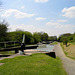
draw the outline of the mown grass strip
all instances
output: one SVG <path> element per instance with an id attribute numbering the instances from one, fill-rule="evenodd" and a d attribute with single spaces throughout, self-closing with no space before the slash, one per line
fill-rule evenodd
<path id="1" fill-rule="evenodd" d="M 15 54 L 15 51 L 1 51 L 0 54 L 7 55 L 11 55 Z"/>
<path id="2" fill-rule="evenodd" d="M 14 58 L 10 59 L 5 59 L 0 61 L 0 63 L 6 63 L 1 66 L 0 67 L 0 75 L 67 75 L 64 69 L 63 68 L 61 60 L 58 58 L 56 58 L 56 59 L 49 56 L 45 54 L 39 53 L 38 54 L 34 54 L 30 56 L 18 56 Z"/>
<path id="3" fill-rule="evenodd" d="M 68 44 L 67 48 L 64 44 L 63 46 L 63 43 L 60 43 L 61 46 L 66 56 L 70 58 L 75 60 L 75 44 L 73 43 L 68 43 Z"/>
<path id="4" fill-rule="evenodd" d="M 55 45 L 59 43 L 58 42 L 55 42 L 51 43 L 51 45 Z"/>

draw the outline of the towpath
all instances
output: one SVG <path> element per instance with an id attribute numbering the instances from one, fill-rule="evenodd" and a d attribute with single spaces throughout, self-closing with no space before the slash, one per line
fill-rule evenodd
<path id="1" fill-rule="evenodd" d="M 75 60 L 69 59 L 71 58 L 66 57 L 60 45 L 61 44 L 56 44 L 58 45 L 55 45 L 54 49 L 56 53 L 56 56 L 60 57 L 61 61 L 62 59 L 63 65 L 65 69 L 68 74 L 69 75 L 75 75 Z"/>

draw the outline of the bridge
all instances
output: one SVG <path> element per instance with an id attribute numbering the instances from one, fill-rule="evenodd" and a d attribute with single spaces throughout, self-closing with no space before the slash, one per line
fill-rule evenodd
<path id="1" fill-rule="evenodd" d="M 18 51 L 21 50 L 21 47 L 14 47 L 10 48 L 1 48 L 0 51 L 15 51 L 15 53 L 16 53 L 20 52 Z M 27 49 L 34 49 L 38 47 L 37 45 L 32 45 L 34 46 L 25 46 L 24 50 Z"/>
<path id="2" fill-rule="evenodd" d="M 3 46 L 3 48 L 0 48 L 0 51 L 15 51 L 15 53 L 18 53 L 20 49 L 21 51 L 21 42 L 17 41 L 8 41 L 6 42 L 0 42 L 0 46 Z M 24 50 L 27 49 L 33 49 L 39 47 L 37 45 L 34 45 L 30 46 L 26 46 L 25 45 Z"/>

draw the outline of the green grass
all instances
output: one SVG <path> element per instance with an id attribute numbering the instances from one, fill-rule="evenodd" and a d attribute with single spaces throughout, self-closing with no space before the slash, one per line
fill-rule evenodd
<path id="1" fill-rule="evenodd" d="M 28 44 L 25 46 L 34 46 L 38 44 L 36 44 Z"/>
<path id="2" fill-rule="evenodd" d="M 63 43 L 60 43 L 61 46 L 66 56 L 68 56 L 68 53 L 65 51 Z"/>
<path id="3" fill-rule="evenodd" d="M 10 59 L 5 59 L 0 61 L 0 63 L 6 63 L 1 66 L 0 67 L 0 75 L 67 75 L 67 74 L 64 69 L 63 69 L 61 60 L 58 58 L 56 58 L 56 59 L 49 56 L 45 54 L 39 53 L 38 54 L 34 54 L 30 56 L 18 56 L 14 58 Z"/>
<path id="4" fill-rule="evenodd" d="M 66 56 L 70 58 L 75 60 L 75 44 L 73 43 L 69 43 L 69 46 L 67 47 L 62 44 L 64 43 L 60 43 L 61 46 Z"/>
<path id="5" fill-rule="evenodd" d="M 51 45 L 55 45 L 59 43 L 58 42 L 55 42 L 51 43 Z"/>
<path id="6" fill-rule="evenodd" d="M 60 43 L 61 46 L 64 51 L 64 48 L 63 43 Z"/>
<path id="7" fill-rule="evenodd" d="M 71 42 L 71 44 L 75 45 L 75 42 Z"/>
<path id="8" fill-rule="evenodd" d="M 11 55 L 15 54 L 15 51 L 1 51 L 0 54 L 7 55 Z"/>

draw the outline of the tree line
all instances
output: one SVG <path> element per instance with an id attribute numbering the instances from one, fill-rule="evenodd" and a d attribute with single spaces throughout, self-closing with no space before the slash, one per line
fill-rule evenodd
<path id="1" fill-rule="evenodd" d="M 57 41 L 57 36 L 49 36 L 47 33 L 43 32 L 34 32 L 33 34 L 30 32 L 26 31 L 18 30 L 11 32 L 7 32 L 8 28 L 8 24 L 6 23 L 5 22 L 5 21 L 1 22 L 0 23 L 0 42 L 9 41 L 20 41 L 21 42 L 23 38 L 23 34 L 25 34 L 25 43 L 28 44 L 35 44 L 39 42 L 46 41 Z"/>
<path id="2" fill-rule="evenodd" d="M 69 43 L 70 42 L 75 42 L 75 33 L 71 34 L 72 33 L 67 33 L 60 35 L 58 39 L 58 41 L 62 42 L 64 40 L 62 39 L 67 39 Z"/>
<path id="3" fill-rule="evenodd" d="M 63 44 L 67 46 L 68 41 L 69 43 L 73 43 L 74 42 L 75 44 L 75 33 L 71 34 L 72 33 L 67 33 L 60 35 L 58 39 L 59 42 L 63 42 Z"/>
<path id="4" fill-rule="evenodd" d="M 7 24 L 4 20 L 3 22 L 0 22 L 0 42 L 9 41 L 20 41 L 21 42 L 23 38 L 23 34 L 25 34 L 25 40 L 26 44 L 33 44 L 44 41 L 56 41 L 65 43 L 70 42 L 75 42 L 75 33 L 71 34 L 72 33 L 67 33 L 60 35 L 57 39 L 57 36 L 49 36 L 47 33 L 43 32 L 34 32 L 33 34 L 30 32 L 26 31 L 18 30 L 11 32 L 7 32 L 8 28 L 8 22 Z"/>

